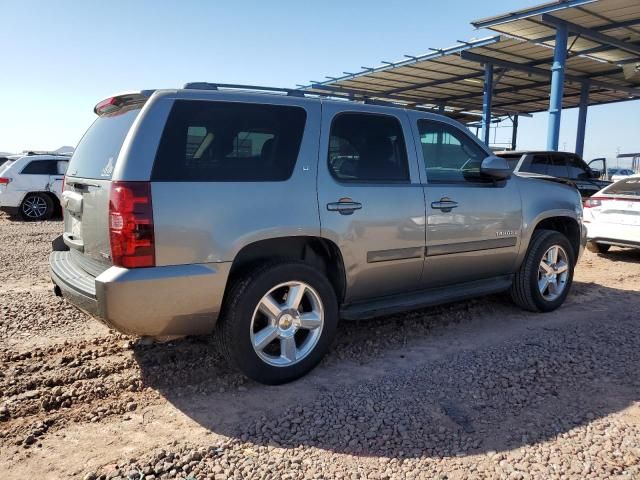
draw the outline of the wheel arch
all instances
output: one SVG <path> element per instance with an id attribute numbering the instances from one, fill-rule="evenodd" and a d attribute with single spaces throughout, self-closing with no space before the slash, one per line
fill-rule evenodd
<path id="1" fill-rule="evenodd" d="M 326 275 L 333 287 L 339 304 L 343 302 L 346 292 L 346 276 L 343 258 L 339 248 L 333 241 L 322 237 L 312 236 L 285 236 L 258 240 L 242 247 L 234 257 L 230 271 L 228 283 L 232 281 L 260 263 L 277 258 L 301 260 L 315 267 Z"/>
<path id="2" fill-rule="evenodd" d="M 583 246 L 582 236 L 582 228 L 577 218 L 571 215 L 565 214 L 558 214 L 545 217 L 537 220 L 530 232 L 529 240 L 535 231 L 544 229 L 549 230 L 556 231 L 566 236 L 572 247 L 576 262 Z"/>

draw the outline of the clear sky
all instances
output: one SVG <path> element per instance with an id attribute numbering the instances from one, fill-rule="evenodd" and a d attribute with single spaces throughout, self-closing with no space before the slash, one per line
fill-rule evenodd
<path id="1" fill-rule="evenodd" d="M 453 45 L 456 41 L 487 36 L 492 32 L 474 30 L 469 22 L 475 19 L 537 4 L 543 0 L 494 0 L 487 2 L 472 0 L 401 0 L 380 2 L 363 0 L 310 2 L 298 1 L 141 1 L 1 0 L 0 8 L 0 151 L 16 152 L 26 149 L 54 149 L 64 145 L 75 145 L 94 118 L 92 108 L 97 102 L 113 93 L 138 89 L 178 87 L 189 81 L 204 81 L 293 87 L 297 84 L 358 69 L 360 65 L 375 66 L 382 60 L 400 60 L 404 54 L 422 54 L 430 49 Z M 622 152 L 640 151 L 640 101 L 590 108 L 584 157 L 614 156 L 618 147 Z M 547 115 L 539 114 L 531 118 L 521 118 L 518 148 L 545 148 Z M 563 113 L 560 148 L 574 149 L 577 111 L 568 110 Z M 507 141 L 510 137 L 510 128 L 499 128 L 497 141 Z"/>

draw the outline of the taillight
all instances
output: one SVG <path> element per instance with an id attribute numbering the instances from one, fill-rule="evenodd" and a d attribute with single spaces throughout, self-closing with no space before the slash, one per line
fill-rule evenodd
<path id="1" fill-rule="evenodd" d="M 13 179 L 5 177 L 0 177 L 0 185 L 8 185 L 11 181 Z"/>
<path id="2" fill-rule="evenodd" d="M 601 206 L 602 204 L 601 198 L 590 197 L 592 198 L 585 199 L 583 204 L 584 208 L 592 208 Z"/>
<path id="3" fill-rule="evenodd" d="M 155 265 L 154 233 L 151 194 L 151 187 L 149 182 L 120 182 L 114 181 L 111 185 L 109 204 L 109 227 L 112 261 L 114 265 L 128 268 L 151 267 Z"/>

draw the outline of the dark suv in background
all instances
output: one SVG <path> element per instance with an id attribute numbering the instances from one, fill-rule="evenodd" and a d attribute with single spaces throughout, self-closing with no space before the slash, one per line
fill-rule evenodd
<path id="1" fill-rule="evenodd" d="M 567 152 L 543 151 L 502 151 L 495 154 L 505 159 L 514 172 L 522 176 L 551 177 L 576 186 L 583 198 L 588 198 L 611 183 L 605 180 L 599 180 L 603 172 L 591 168 L 578 154 Z"/>

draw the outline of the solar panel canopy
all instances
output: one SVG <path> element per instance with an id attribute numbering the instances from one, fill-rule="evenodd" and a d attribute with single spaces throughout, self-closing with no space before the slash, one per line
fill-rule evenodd
<path id="1" fill-rule="evenodd" d="M 484 88 L 484 60 L 494 64 L 494 76 L 492 113 L 494 117 L 516 114 L 530 114 L 548 109 L 551 72 L 555 43 L 555 25 L 547 23 L 550 16 L 594 31 L 631 48 L 620 48 L 588 38 L 583 34 L 569 31 L 563 102 L 563 109 L 579 106 L 582 82 L 589 79 L 589 106 L 640 98 L 640 57 L 634 48 L 640 49 L 640 0 L 564 0 L 472 22 L 477 28 L 490 28 L 499 35 L 459 43 L 451 47 L 433 50 L 423 55 L 406 55 L 402 61 L 384 62 L 378 67 L 363 67 L 354 73 L 346 72 L 341 76 L 303 86 L 307 91 L 372 101 L 388 101 L 413 108 L 444 109 L 444 113 L 465 122 L 480 119 L 482 109 Z"/>

